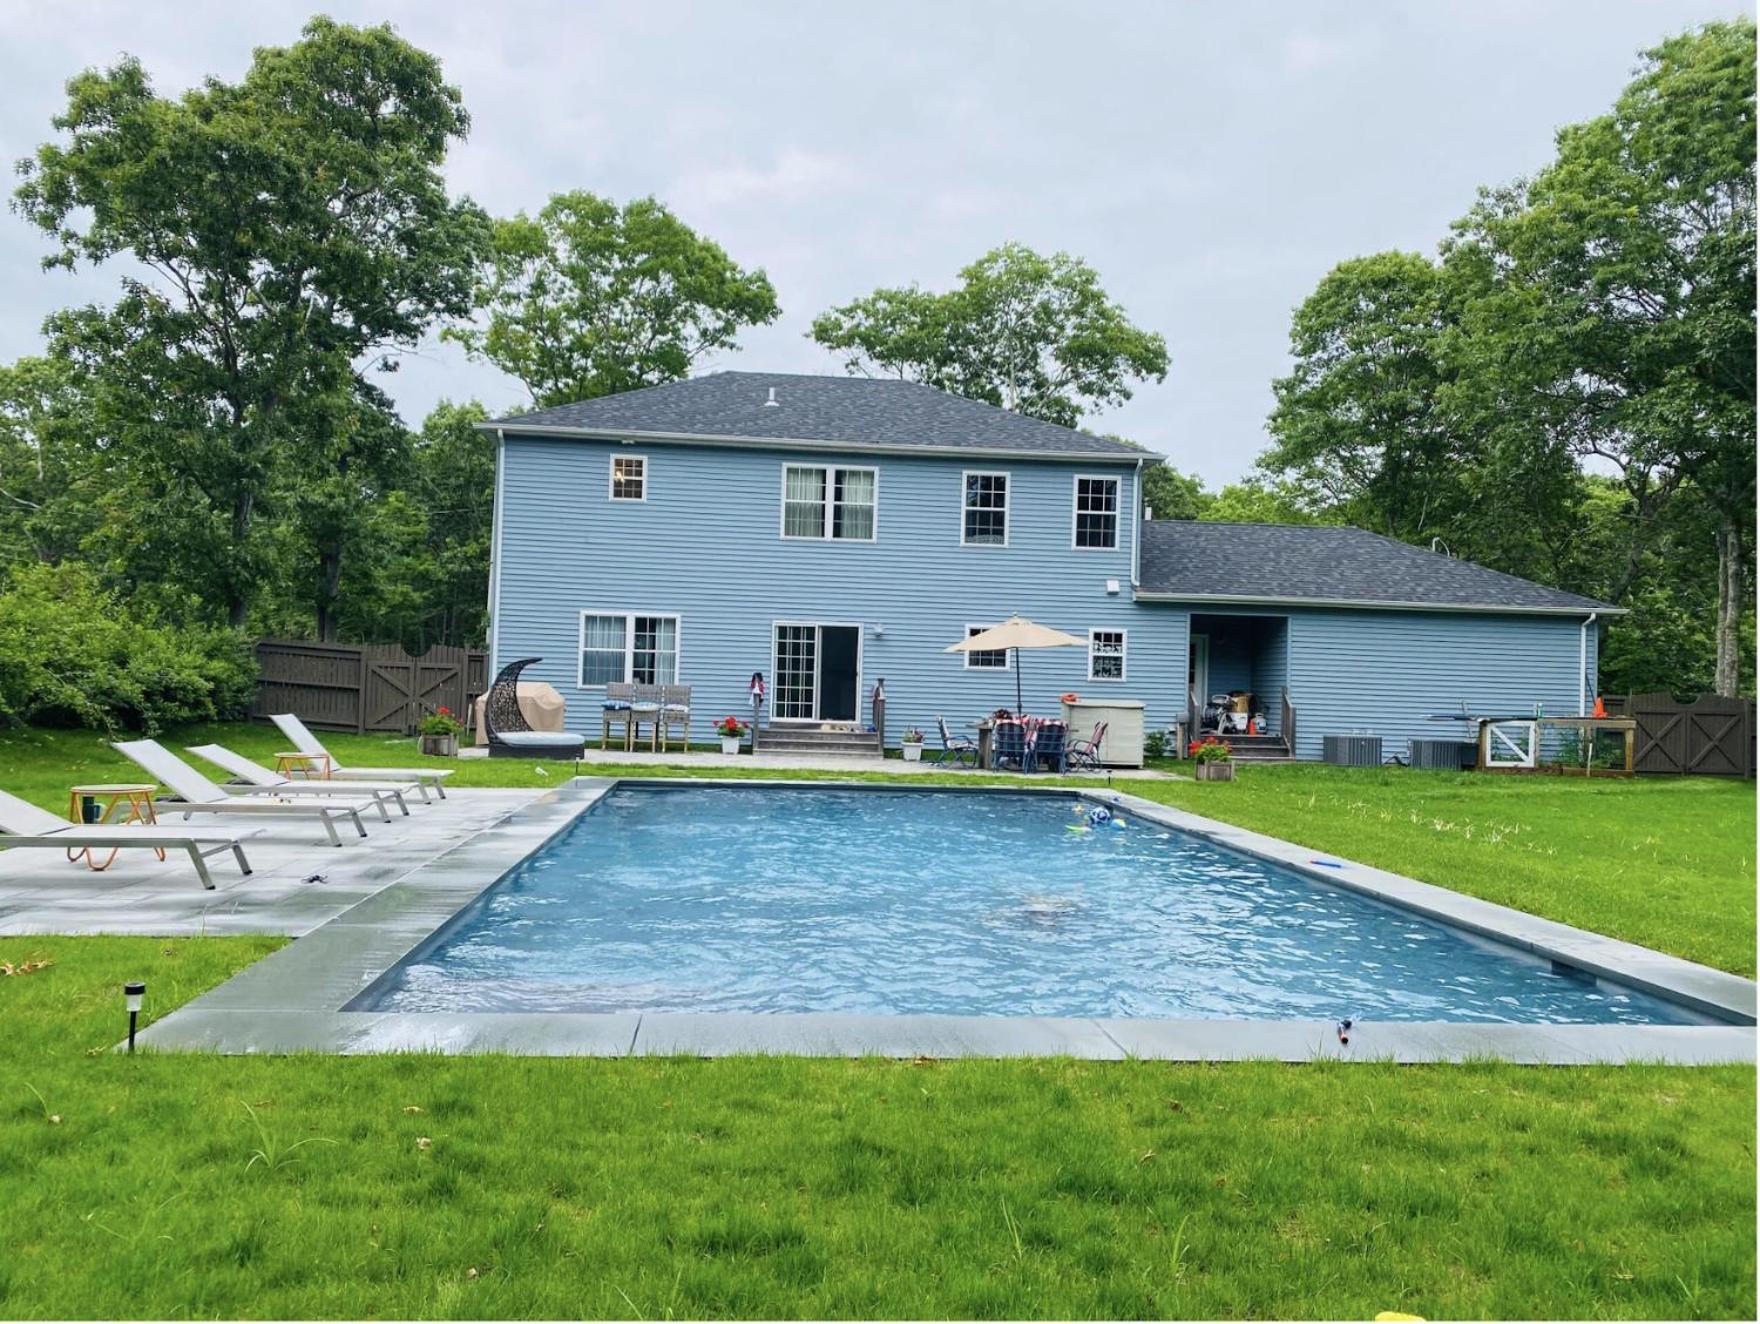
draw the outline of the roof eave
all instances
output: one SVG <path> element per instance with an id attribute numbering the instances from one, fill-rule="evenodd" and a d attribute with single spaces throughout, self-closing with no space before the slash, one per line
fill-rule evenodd
<path id="1" fill-rule="evenodd" d="M 1209 605 L 1352 608 L 1370 610 L 1416 611 L 1508 615 L 1541 615 L 1575 617 L 1626 615 L 1627 609 L 1600 604 L 1538 606 L 1310 597 L 1204 594 L 1138 589 L 1133 600 L 1149 603 L 1193 603 Z"/>
<path id="2" fill-rule="evenodd" d="M 821 451 L 830 450 L 853 450 L 882 454 L 969 457 L 976 455 L 1014 459 L 1075 462 L 1162 463 L 1158 453 L 1127 448 L 1116 451 L 1080 451 L 1026 450 L 987 446 L 949 446 L 820 439 L 731 437 L 726 435 L 663 432 L 623 429 L 587 428 L 491 421 L 475 425 L 481 430 L 509 435 L 548 436 L 588 440 L 712 446 L 742 449 Z"/>

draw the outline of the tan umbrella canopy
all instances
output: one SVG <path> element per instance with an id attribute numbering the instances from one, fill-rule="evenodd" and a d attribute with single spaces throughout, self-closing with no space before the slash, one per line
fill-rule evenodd
<path id="1" fill-rule="evenodd" d="M 1017 683 L 1017 714 L 1023 707 L 1019 650 L 1029 649 L 1082 646 L 1084 641 L 1053 628 L 1041 625 L 1016 614 L 1000 625 L 978 633 L 948 647 L 943 651 L 964 653 L 982 651 L 1015 650 L 1014 667 Z"/>

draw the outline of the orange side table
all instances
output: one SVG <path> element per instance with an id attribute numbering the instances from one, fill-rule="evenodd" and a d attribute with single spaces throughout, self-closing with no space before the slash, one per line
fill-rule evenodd
<path id="1" fill-rule="evenodd" d="M 157 824 L 153 797 L 158 788 L 156 783 L 78 784 L 70 788 L 68 818 L 75 823 L 82 823 L 81 802 L 88 798 L 104 801 L 104 808 L 96 822 L 103 824 L 138 822 L 148 824 Z M 103 871 L 113 863 L 120 848 L 112 848 L 104 862 L 98 862 L 91 847 L 67 850 L 69 863 L 82 859 L 94 871 Z M 166 857 L 165 849 L 155 846 L 155 853 L 162 862 Z M 125 806 L 126 812 L 118 813 Z"/>

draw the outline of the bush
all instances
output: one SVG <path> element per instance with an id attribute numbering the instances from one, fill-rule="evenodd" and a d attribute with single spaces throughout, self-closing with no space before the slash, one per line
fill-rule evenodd
<path id="1" fill-rule="evenodd" d="M 0 721 L 144 730 L 151 735 L 167 724 L 241 717 L 249 707 L 256 676 L 254 656 L 247 641 L 236 632 L 166 624 L 103 587 L 88 566 L 68 563 L 58 566 L 37 564 L 19 567 L 0 585 Z"/>

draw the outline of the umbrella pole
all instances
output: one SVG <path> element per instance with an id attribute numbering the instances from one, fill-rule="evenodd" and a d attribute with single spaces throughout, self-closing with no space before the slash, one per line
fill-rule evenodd
<path id="1" fill-rule="evenodd" d="M 1015 670 L 1017 682 L 1017 697 L 1016 716 L 1021 717 L 1023 710 L 1020 652 L 1018 646 L 1014 651 L 1015 663 Z"/>

